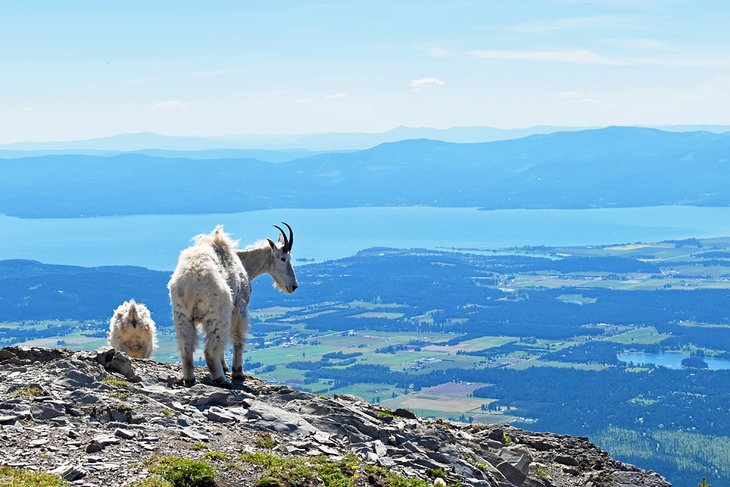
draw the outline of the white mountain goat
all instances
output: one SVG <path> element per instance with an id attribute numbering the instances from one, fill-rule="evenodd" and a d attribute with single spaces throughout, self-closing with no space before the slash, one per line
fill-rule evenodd
<path id="1" fill-rule="evenodd" d="M 115 310 L 110 321 L 110 329 L 108 335 L 109 344 L 116 350 L 122 351 L 135 358 L 150 358 L 157 347 L 155 322 L 151 318 L 150 312 L 144 304 L 137 303 L 132 298 L 130 301 L 126 301 Z"/>
<path id="2" fill-rule="evenodd" d="M 247 308 L 251 293 L 250 281 L 263 274 L 270 274 L 273 278 L 275 287 L 288 294 L 295 291 L 298 285 L 291 261 L 291 250 L 293 243 L 293 231 L 289 225 L 282 222 L 289 229 L 289 239 L 280 227 L 274 225 L 280 232 L 278 244 L 267 238 L 241 250 L 236 250 L 237 242 L 230 239 L 221 226 L 217 226 L 211 235 L 196 235 L 194 245 L 182 251 L 176 268 L 168 285 L 178 346 L 181 355 L 184 385 L 192 385 L 195 381 L 193 366 L 193 355 L 198 339 L 196 325 L 200 325 L 205 336 L 205 358 L 213 384 L 224 387 L 231 387 L 225 375 L 227 368 L 223 357 L 229 335 L 234 347 L 232 369 L 232 379 L 243 380 L 243 350 L 245 337 L 248 329 Z"/>

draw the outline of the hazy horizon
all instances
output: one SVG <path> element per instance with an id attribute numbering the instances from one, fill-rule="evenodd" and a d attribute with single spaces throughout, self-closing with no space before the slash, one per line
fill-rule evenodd
<path id="1" fill-rule="evenodd" d="M 121 133 L 149 132 L 210 137 L 219 134 L 292 134 L 334 132 L 382 132 L 398 126 L 425 127 L 487 126 L 492 127 L 723 124 L 730 124 L 730 59 L 726 47 L 730 38 L 730 8 L 711 2 L 588 0 L 532 0 L 509 5 L 465 0 L 457 2 L 337 2 L 260 4 L 202 4 L 190 1 L 88 3 L 64 0 L 50 4 L 42 2 L 2 3 L 0 15 L 6 21 L 0 37 L 4 66 L 0 81 L 0 142 L 91 139 Z"/>

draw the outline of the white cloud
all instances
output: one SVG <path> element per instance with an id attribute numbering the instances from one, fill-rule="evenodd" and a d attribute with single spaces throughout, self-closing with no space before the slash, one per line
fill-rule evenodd
<path id="1" fill-rule="evenodd" d="M 339 92 L 334 94 L 326 95 L 325 98 L 328 99 L 339 99 L 348 98 L 349 94 L 345 92 Z"/>
<path id="2" fill-rule="evenodd" d="M 572 91 L 567 92 L 561 92 L 554 95 L 553 96 L 568 103 L 579 103 L 597 106 L 610 106 L 612 105 L 596 98 L 592 92 Z"/>
<path id="3" fill-rule="evenodd" d="M 434 77 L 424 77 L 426 78 L 416 79 L 411 81 L 410 86 L 414 91 L 418 91 L 427 88 L 444 86 L 447 84 L 444 81 Z"/>
<path id="4" fill-rule="evenodd" d="M 151 107 L 152 110 L 163 110 L 167 111 L 174 110 L 182 110 L 187 109 L 191 103 L 177 100 L 167 100 L 153 103 Z"/>
<path id="5" fill-rule="evenodd" d="M 312 101 L 314 101 L 310 98 L 299 98 L 292 101 L 297 105 L 304 106 L 312 104 Z"/>

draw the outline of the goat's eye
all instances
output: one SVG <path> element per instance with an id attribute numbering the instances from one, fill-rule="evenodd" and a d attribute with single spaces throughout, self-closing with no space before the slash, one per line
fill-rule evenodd
<path id="1" fill-rule="evenodd" d="M 283 262 L 286 262 L 286 258 L 282 257 L 280 260 Z"/>

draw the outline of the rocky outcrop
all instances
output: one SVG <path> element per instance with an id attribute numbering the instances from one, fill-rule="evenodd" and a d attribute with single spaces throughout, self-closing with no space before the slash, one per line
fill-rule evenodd
<path id="1" fill-rule="evenodd" d="M 346 458 L 358 458 L 357 469 L 376 464 L 399 476 L 417 478 L 432 483 L 437 476 L 445 476 L 446 485 L 505 487 L 570 486 L 633 486 L 662 487 L 670 485 L 658 475 L 615 460 L 584 438 L 530 432 L 505 425 L 470 425 L 416 417 L 407 410 L 390 411 L 345 394 L 327 398 L 250 378 L 228 390 L 201 383 L 189 388 L 178 385 L 179 365 L 132 359 L 110 349 L 90 352 L 12 347 L 0 350 L 0 464 L 53 472 L 79 485 L 120 485 L 149 476 L 147 458 L 153 455 L 172 455 L 207 459 L 215 465 L 217 485 L 252 485 L 263 475 L 259 466 L 233 461 L 243 452 L 264 451 L 282 457 L 322 457 L 336 462 Z M 368 475 L 353 476 L 357 485 L 389 485 Z M 207 370 L 195 370 L 199 378 L 207 376 Z"/>

